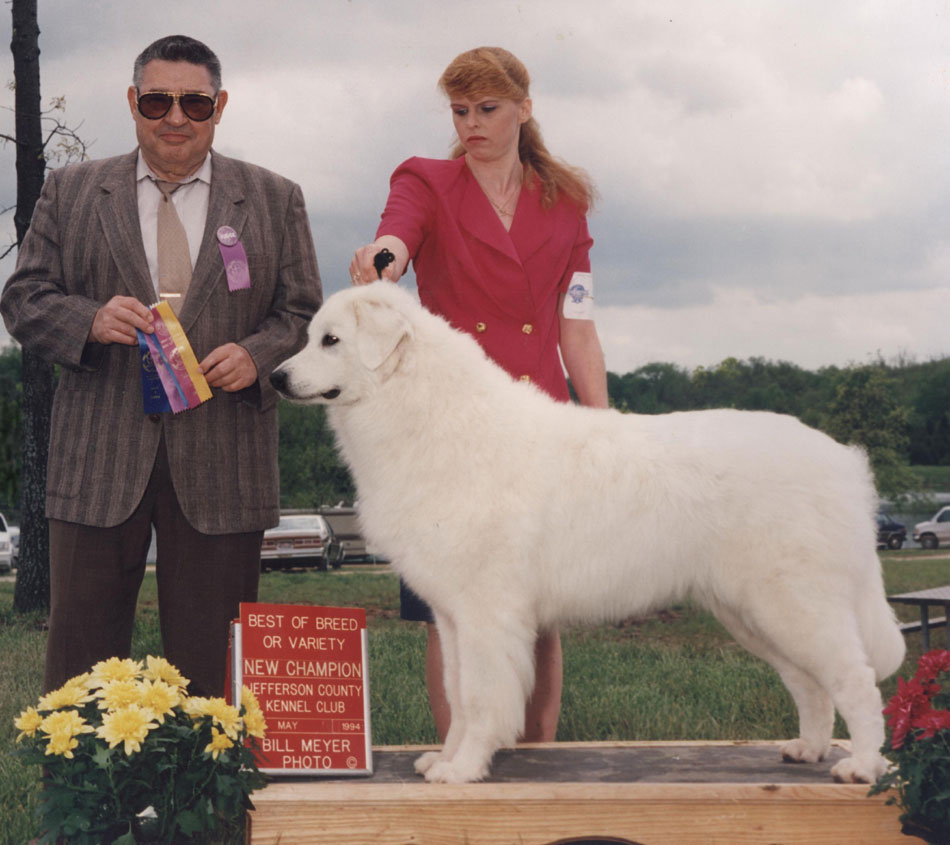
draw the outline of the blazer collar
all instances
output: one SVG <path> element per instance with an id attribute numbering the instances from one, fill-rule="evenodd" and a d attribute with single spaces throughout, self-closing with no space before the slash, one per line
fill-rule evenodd
<path id="1" fill-rule="evenodd" d="M 520 265 L 543 246 L 551 238 L 551 224 L 540 205 L 540 192 L 523 186 L 519 196 L 511 228 L 506 231 L 488 198 L 462 158 L 461 186 L 462 200 L 460 205 L 459 224 L 471 235 Z"/>

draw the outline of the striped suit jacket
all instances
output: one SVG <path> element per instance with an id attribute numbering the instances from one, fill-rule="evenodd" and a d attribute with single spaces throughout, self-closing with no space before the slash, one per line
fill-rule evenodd
<path id="1" fill-rule="evenodd" d="M 175 488 L 185 516 L 197 530 L 211 534 L 254 531 L 275 525 L 279 514 L 276 394 L 266 379 L 275 366 L 303 346 L 308 322 L 321 303 L 322 295 L 314 247 L 301 191 L 297 185 L 267 170 L 212 153 L 212 180 L 206 228 L 189 290 L 179 318 L 199 361 L 221 343 L 238 342 L 248 351 L 257 366 L 259 382 L 236 394 L 215 390 L 212 400 L 180 414 L 144 414 L 138 347 L 86 343 L 96 310 L 114 295 L 129 295 L 148 305 L 156 299 L 143 248 L 137 207 L 135 174 L 137 151 L 123 156 L 65 167 L 49 173 L 28 232 L 20 248 L 16 268 L 2 292 L 0 311 L 12 336 L 26 348 L 62 367 L 53 406 L 47 492 L 48 517 L 100 527 L 114 526 L 128 518 L 142 498 L 163 432 Z M 248 254 L 251 289 L 230 292 L 215 233 L 223 225 L 234 227 Z"/>

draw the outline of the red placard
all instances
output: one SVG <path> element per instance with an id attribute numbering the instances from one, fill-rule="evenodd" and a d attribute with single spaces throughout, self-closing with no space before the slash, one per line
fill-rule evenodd
<path id="1" fill-rule="evenodd" d="M 366 617 L 363 609 L 255 603 L 241 603 L 240 621 L 234 623 L 230 669 L 232 700 L 236 698 L 243 684 L 255 694 L 268 723 L 258 767 L 265 773 L 279 775 L 355 775 L 372 774 Z"/>

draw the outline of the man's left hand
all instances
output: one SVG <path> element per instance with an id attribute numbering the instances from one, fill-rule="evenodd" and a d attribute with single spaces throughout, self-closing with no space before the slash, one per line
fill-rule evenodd
<path id="1" fill-rule="evenodd" d="M 229 392 L 235 392 L 248 387 L 256 382 L 258 378 L 257 368 L 249 353 L 241 346 L 235 343 L 227 343 L 213 350 L 199 363 L 199 369 L 205 376 L 210 386 Z"/>

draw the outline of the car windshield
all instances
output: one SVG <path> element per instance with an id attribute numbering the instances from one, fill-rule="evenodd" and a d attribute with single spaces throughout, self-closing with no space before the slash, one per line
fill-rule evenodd
<path id="1" fill-rule="evenodd" d="M 318 515 L 296 515 L 292 516 L 282 516 L 276 530 L 289 531 L 320 531 L 324 530 L 323 518 Z"/>

